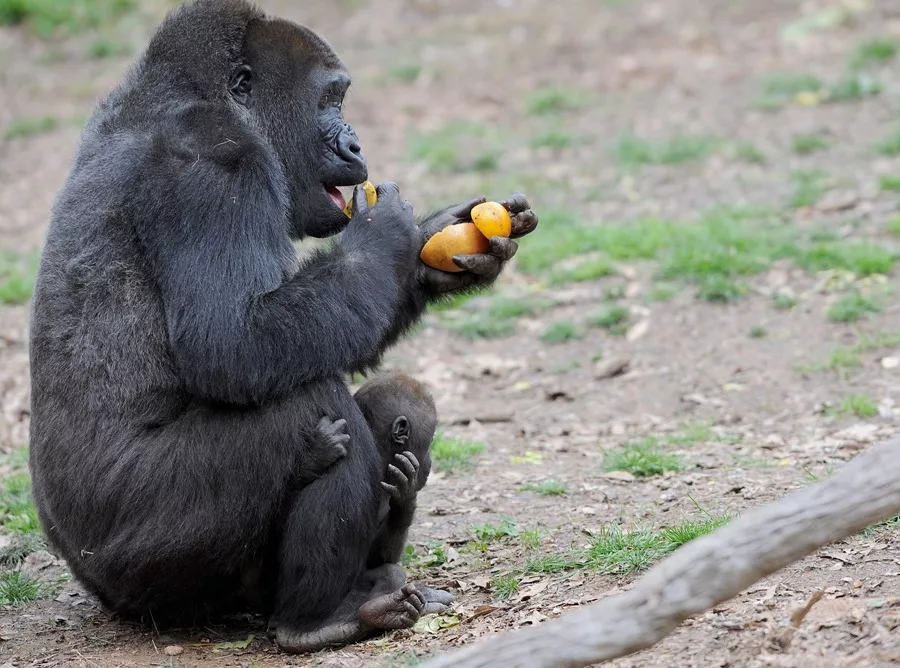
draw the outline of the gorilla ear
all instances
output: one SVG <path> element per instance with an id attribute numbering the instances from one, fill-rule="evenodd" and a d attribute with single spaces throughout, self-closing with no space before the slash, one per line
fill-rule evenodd
<path id="1" fill-rule="evenodd" d="M 409 433 L 409 423 L 407 418 L 401 415 L 394 420 L 391 431 L 391 438 L 396 443 L 405 445 L 408 439 Z"/>
<path id="2" fill-rule="evenodd" d="M 229 91 L 231 95 L 239 104 L 246 105 L 249 101 L 252 88 L 251 78 L 252 74 L 251 68 L 247 65 L 240 65 L 234 72 L 229 83 Z"/>

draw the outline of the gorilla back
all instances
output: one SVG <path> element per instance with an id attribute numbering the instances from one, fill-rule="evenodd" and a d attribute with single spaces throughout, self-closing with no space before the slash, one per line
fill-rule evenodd
<path id="1" fill-rule="evenodd" d="M 383 465 L 369 427 L 341 379 L 343 373 L 370 365 L 422 312 L 427 296 L 414 281 L 420 238 L 413 213 L 392 185 L 381 186 L 375 207 L 356 202 L 349 222 L 337 187 L 359 184 L 368 177 L 356 132 L 342 120 L 341 105 L 351 79 L 325 41 L 304 27 L 269 17 L 244 0 L 195 0 L 174 11 L 159 28 L 141 59 L 89 119 L 68 179 L 53 209 L 34 297 L 31 328 L 32 419 L 30 449 L 35 498 L 45 532 L 77 576 L 110 607 L 133 616 L 215 607 L 251 600 L 295 627 L 333 611 L 363 570 L 377 529 Z M 348 421 L 349 453 L 305 490 L 295 481 L 299 458 L 309 446 L 309 428 L 324 416 Z M 325 236 L 344 230 L 339 242 L 299 265 L 291 241 L 304 235 Z"/>

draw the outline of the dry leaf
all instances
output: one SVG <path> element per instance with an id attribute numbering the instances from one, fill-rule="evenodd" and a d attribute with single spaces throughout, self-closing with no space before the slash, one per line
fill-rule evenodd
<path id="1" fill-rule="evenodd" d="M 420 633 L 437 634 L 446 629 L 459 625 L 460 621 L 459 617 L 452 615 L 446 615 L 430 614 L 421 617 L 413 627 L 413 632 Z"/>
<path id="2" fill-rule="evenodd" d="M 254 639 L 254 635 L 250 634 L 246 639 L 242 641 L 221 642 L 213 645 L 213 651 L 222 651 L 243 650 L 248 648 Z"/>

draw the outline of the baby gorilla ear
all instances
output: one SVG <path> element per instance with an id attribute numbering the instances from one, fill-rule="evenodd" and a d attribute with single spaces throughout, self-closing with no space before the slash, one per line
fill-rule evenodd
<path id="1" fill-rule="evenodd" d="M 246 106 L 249 101 L 252 88 L 251 78 L 252 72 L 251 68 L 246 65 L 241 65 L 234 72 L 229 83 L 229 91 L 232 97 L 240 104 Z"/>
<path id="2" fill-rule="evenodd" d="M 396 418 L 393 422 L 391 430 L 391 439 L 396 445 L 406 446 L 409 436 L 409 424 L 408 419 L 402 415 Z"/>

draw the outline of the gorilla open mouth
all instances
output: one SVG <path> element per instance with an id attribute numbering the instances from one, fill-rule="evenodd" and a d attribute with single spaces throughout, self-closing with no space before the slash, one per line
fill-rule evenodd
<path id="1" fill-rule="evenodd" d="M 343 195 L 336 186 L 324 185 L 326 192 L 339 209 L 343 210 L 346 206 L 346 201 Z"/>

